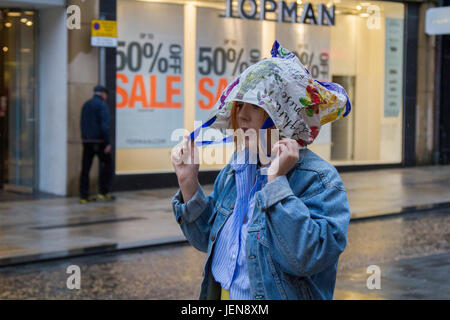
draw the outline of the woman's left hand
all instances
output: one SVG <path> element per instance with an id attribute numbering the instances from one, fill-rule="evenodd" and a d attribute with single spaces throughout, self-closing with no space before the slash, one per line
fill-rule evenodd
<path id="1" fill-rule="evenodd" d="M 300 148 L 296 140 L 285 138 L 275 143 L 271 151 L 271 155 L 276 155 L 274 159 L 271 162 L 271 164 L 268 170 L 268 182 L 272 181 L 276 178 L 283 175 L 287 174 L 291 170 L 295 164 L 299 159 L 299 150 Z"/>

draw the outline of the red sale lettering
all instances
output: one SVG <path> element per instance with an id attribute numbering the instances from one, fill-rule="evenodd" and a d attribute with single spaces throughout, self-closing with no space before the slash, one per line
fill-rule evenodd
<path id="1" fill-rule="evenodd" d="M 160 102 L 157 101 L 157 76 L 155 75 L 151 75 L 150 78 L 150 107 L 153 108 L 164 108 L 166 104 L 164 101 Z"/>
<path id="2" fill-rule="evenodd" d="M 227 78 L 219 78 L 217 88 L 215 91 L 215 84 L 213 79 L 209 77 L 202 77 L 198 83 L 198 87 L 199 93 L 207 99 L 207 103 L 202 99 L 197 100 L 198 106 L 202 109 L 207 110 L 212 108 L 217 100 L 219 99 L 222 92 L 227 86 Z M 212 88 L 209 90 L 205 87 L 207 86 Z M 214 95 L 214 91 L 217 93 Z"/>
<path id="3" fill-rule="evenodd" d="M 165 80 L 165 101 L 158 101 L 157 97 L 158 87 L 162 79 L 155 75 L 151 75 L 149 79 L 150 86 L 147 90 L 143 75 L 139 74 L 133 76 L 131 84 L 131 90 L 126 86 L 122 86 L 130 82 L 127 75 L 119 73 L 116 74 L 116 90 L 118 96 L 116 106 L 118 108 L 122 108 L 126 107 L 131 108 L 141 105 L 142 108 L 182 108 L 182 102 L 175 102 L 174 96 L 181 95 L 181 91 L 180 87 L 182 80 L 181 76 L 162 76 Z"/>
<path id="4" fill-rule="evenodd" d="M 128 78 L 125 74 L 117 73 L 116 76 L 116 92 L 120 97 L 121 95 L 121 102 L 117 102 L 116 105 L 117 108 L 122 108 L 126 106 L 127 106 L 128 100 L 128 95 L 127 91 L 123 88 L 119 86 L 119 80 L 126 84 L 128 83 Z"/>
<path id="5" fill-rule="evenodd" d="M 227 86 L 227 79 L 225 78 L 220 78 L 219 80 L 217 92 L 216 98 L 215 100 L 217 101 L 219 99 L 222 92 Z"/>
<path id="6" fill-rule="evenodd" d="M 134 76 L 129 105 L 130 108 L 134 108 L 135 104 L 135 102 L 141 102 L 143 108 L 148 108 L 147 98 L 146 93 L 145 87 L 144 80 L 142 75 L 139 74 Z M 139 94 L 136 92 L 139 91 Z"/>
<path id="7" fill-rule="evenodd" d="M 166 79 L 166 107 L 169 108 L 181 108 L 182 105 L 181 102 L 174 102 L 172 101 L 173 95 L 178 95 L 182 92 L 181 91 L 180 89 L 175 89 L 172 87 L 172 83 L 178 82 L 179 84 L 181 81 L 181 77 L 179 76 L 167 76 Z"/>
<path id="8" fill-rule="evenodd" d="M 208 101 L 206 105 L 202 99 L 198 99 L 198 104 L 201 109 L 204 109 L 206 110 L 211 109 L 214 103 L 214 96 L 212 92 L 208 91 L 205 87 L 206 84 L 211 87 L 214 86 L 214 82 L 212 78 L 206 77 L 202 77 L 204 78 L 201 78 L 198 84 L 198 86 L 200 94 L 207 98 Z"/>

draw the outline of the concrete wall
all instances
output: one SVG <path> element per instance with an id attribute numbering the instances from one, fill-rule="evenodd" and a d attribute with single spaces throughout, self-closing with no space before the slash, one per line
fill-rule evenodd
<path id="1" fill-rule="evenodd" d="M 91 20 L 98 18 L 99 6 L 99 0 L 91 0 L 83 2 L 79 0 L 66 1 L 68 6 L 74 4 L 79 6 L 81 10 L 81 29 L 73 29 L 68 32 L 68 63 L 69 75 L 67 87 L 68 92 L 67 135 L 68 140 L 67 149 L 67 194 L 73 196 L 78 196 L 79 182 L 79 175 L 81 171 L 82 151 L 80 124 L 81 109 L 84 102 L 92 97 L 93 93 L 93 88 L 98 82 L 98 49 L 90 46 L 90 36 Z M 97 190 L 98 163 L 96 159 L 92 166 L 90 175 L 91 179 L 91 193 L 95 194 Z"/>
<path id="2" fill-rule="evenodd" d="M 66 11 L 64 7 L 40 10 L 39 25 L 39 137 L 39 190 L 58 195 L 66 195 L 67 146 L 67 44 Z"/>

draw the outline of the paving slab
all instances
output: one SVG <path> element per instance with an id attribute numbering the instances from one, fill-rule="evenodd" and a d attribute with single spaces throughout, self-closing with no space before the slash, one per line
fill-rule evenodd
<path id="1" fill-rule="evenodd" d="M 64 257 L 187 241 L 173 217 L 170 199 L 178 189 L 174 188 L 163 189 L 134 191 L 116 193 L 117 198 L 116 202 L 95 202 L 81 205 L 76 198 L 60 198 L 23 201 L 0 201 L 0 266 Z M 376 170 L 341 173 L 350 203 L 352 221 L 395 214 L 404 214 L 417 210 L 425 210 L 441 206 L 450 207 L 450 165 Z M 212 185 L 208 185 L 203 187 L 208 194 L 212 189 Z"/>

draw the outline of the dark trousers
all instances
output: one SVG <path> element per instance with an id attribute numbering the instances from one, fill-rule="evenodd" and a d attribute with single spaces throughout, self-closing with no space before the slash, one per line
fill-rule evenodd
<path id="1" fill-rule="evenodd" d="M 113 172 L 113 164 L 111 152 L 107 154 L 103 153 L 106 146 L 104 143 L 83 143 L 82 169 L 80 177 L 80 198 L 88 198 L 89 192 L 89 174 L 92 164 L 94 156 L 97 155 L 100 164 L 99 181 L 99 194 L 107 194 L 110 190 L 112 184 Z"/>

